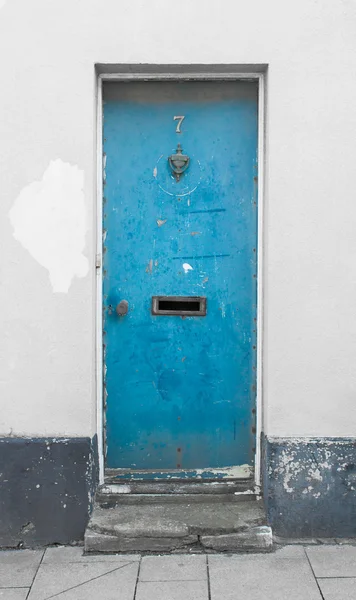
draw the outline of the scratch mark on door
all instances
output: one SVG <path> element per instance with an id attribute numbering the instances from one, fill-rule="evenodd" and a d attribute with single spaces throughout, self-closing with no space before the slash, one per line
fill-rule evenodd
<path id="1" fill-rule="evenodd" d="M 150 259 L 146 268 L 146 273 L 152 274 L 153 261 L 154 260 Z"/>

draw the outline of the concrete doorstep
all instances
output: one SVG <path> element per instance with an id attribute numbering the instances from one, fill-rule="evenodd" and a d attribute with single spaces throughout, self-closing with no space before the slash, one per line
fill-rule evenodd
<path id="1" fill-rule="evenodd" d="M 189 551 L 200 552 L 269 552 L 272 548 L 272 531 L 267 525 L 262 503 L 255 501 L 238 502 L 224 501 L 217 503 L 206 502 L 202 499 L 200 503 L 191 503 L 179 501 L 166 503 L 161 501 L 154 504 L 118 505 L 108 508 L 97 505 L 94 510 L 85 534 L 85 551 L 99 553 L 122 552 L 185 552 Z"/>

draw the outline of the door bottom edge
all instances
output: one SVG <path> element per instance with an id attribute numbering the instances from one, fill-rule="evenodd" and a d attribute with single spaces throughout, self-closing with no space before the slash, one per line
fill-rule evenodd
<path id="1" fill-rule="evenodd" d="M 105 482 L 118 482 L 139 481 L 143 482 L 147 481 L 156 482 L 188 481 L 203 482 L 244 481 L 250 481 L 254 479 L 254 468 L 248 465 L 235 466 L 218 468 L 176 469 L 156 469 L 138 470 L 119 468 L 106 468 L 104 474 Z"/>

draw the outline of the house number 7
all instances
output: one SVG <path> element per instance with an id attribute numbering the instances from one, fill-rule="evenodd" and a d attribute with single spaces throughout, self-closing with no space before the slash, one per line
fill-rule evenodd
<path id="1" fill-rule="evenodd" d="M 176 133 L 181 133 L 181 125 L 185 117 L 186 116 L 175 116 L 174 115 L 173 120 L 178 121 L 176 129 Z"/>

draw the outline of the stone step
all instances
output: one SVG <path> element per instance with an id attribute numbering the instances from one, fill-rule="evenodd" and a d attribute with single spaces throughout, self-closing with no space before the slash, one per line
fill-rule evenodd
<path id="1" fill-rule="evenodd" d="M 106 477 L 105 484 L 98 488 L 97 494 L 101 495 L 108 494 L 116 495 L 131 494 L 172 494 L 176 495 L 183 494 L 211 495 L 216 494 L 229 494 L 254 493 L 255 484 L 253 479 L 235 479 L 210 481 L 162 480 L 147 480 L 143 481 L 133 480 L 119 481 Z"/>
<path id="2" fill-rule="evenodd" d="M 149 492 L 144 492 L 147 488 L 128 485 L 116 484 L 106 484 L 99 487 L 96 493 L 96 503 L 100 506 L 105 508 L 125 504 L 159 504 L 163 502 L 172 503 L 183 502 L 187 503 L 216 502 L 228 501 L 233 502 L 256 500 L 256 495 L 253 486 L 239 486 L 231 485 L 230 489 L 226 484 L 222 486 L 219 484 L 205 488 L 203 493 L 197 493 L 198 488 L 186 483 L 183 487 L 179 484 L 172 484 L 168 487 L 157 483 L 148 488 Z M 207 484 L 200 484 L 203 486 Z"/>
<path id="3" fill-rule="evenodd" d="M 103 508 L 109 508 L 121 505 L 145 505 L 160 504 L 164 503 L 173 504 L 215 503 L 228 502 L 234 503 L 239 502 L 256 501 L 256 494 L 243 492 L 234 494 L 206 494 L 202 495 L 196 494 L 124 494 L 120 493 L 116 494 L 101 491 L 96 493 L 96 504 Z"/>
<path id="4" fill-rule="evenodd" d="M 229 501 L 213 502 L 168 502 L 164 500 L 159 504 L 143 504 L 121 505 L 110 508 L 102 508 L 96 504 L 85 534 L 85 552 L 129 552 L 224 552 L 266 552 L 272 550 L 272 531 L 267 525 L 263 507 L 260 501 L 233 502 Z"/>

